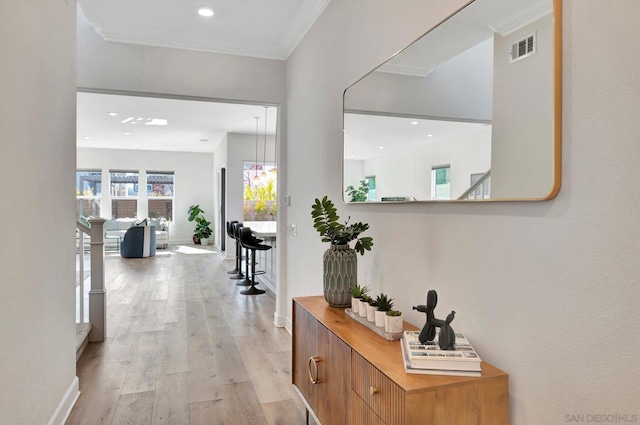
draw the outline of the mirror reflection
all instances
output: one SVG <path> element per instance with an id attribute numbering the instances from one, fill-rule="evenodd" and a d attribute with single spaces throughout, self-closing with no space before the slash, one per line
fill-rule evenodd
<path id="1" fill-rule="evenodd" d="M 559 31 L 554 30 L 554 8 L 551 0 L 475 0 L 401 52 L 347 89 L 344 98 L 344 153 L 343 186 L 345 202 L 542 200 L 553 198 L 559 189 L 559 112 L 555 107 L 559 102 L 559 82 L 553 81 L 560 63 L 554 63 L 554 52 L 559 51 Z M 559 15 L 560 6 L 557 0 L 555 10 Z"/>

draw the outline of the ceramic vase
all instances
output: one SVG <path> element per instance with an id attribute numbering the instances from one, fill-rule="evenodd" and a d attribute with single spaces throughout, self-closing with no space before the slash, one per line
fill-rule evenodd
<path id="1" fill-rule="evenodd" d="M 375 313 L 375 326 L 380 328 L 384 328 L 385 327 L 385 323 L 386 311 L 382 311 L 376 310 Z"/>
<path id="2" fill-rule="evenodd" d="M 324 297 L 330 306 L 345 308 L 351 306 L 351 298 L 352 288 L 356 287 L 357 271 L 357 262 L 356 251 L 350 248 L 347 243 L 343 245 L 331 245 L 329 249 L 325 251 L 323 258 L 323 266 L 324 270 L 323 277 Z"/>
<path id="3" fill-rule="evenodd" d="M 352 311 L 354 314 L 358 314 L 359 312 L 360 298 L 351 297 L 351 307 Z"/>
<path id="4" fill-rule="evenodd" d="M 384 330 L 386 330 L 386 332 L 391 333 L 398 333 L 403 331 L 403 319 L 402 315 L 399 316 L 385 316 L 388 324 L 388 328 Z"/>
<path id="5" fill-rule="evenodd" d="M 377 306 L 367 305 L 367 311 L 366 315 L 367 321 L 372 322 L 376 321 L 375 320 L 375 313 L 377 309 Z"/>
<path id="6" fill-rule="evenodd" d="M 367 314 L 367 312 L 368 302 L 360 301 L 359 310 L 359 312 L 358 313 L 360 317 L 366 318 Z"/>

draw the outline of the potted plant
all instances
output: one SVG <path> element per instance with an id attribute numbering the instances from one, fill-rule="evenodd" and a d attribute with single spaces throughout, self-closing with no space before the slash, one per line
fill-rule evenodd
<path id="1" fill-rule="evenodd" d="M 386 294 L 381 293 L 377 298 L 377 302 L 378 306 L 375 315 L 375 323 L 376 327 L 385 328 L 385 322 L 386 312 L 392 310 L 393 306 L 393 299 L 388 297 Z"/>
<path id="2" fill-rule="evenodd" d="M 351 301 L 352 311 L 355 315 L 359 313 L 360 298 L 361 299 L 363 295 L 366 295 L 368 291 L 368 287 L 364 286 L 360 287 L 360 286 L 356 284 L 356 285 L 352 290 L 352 297 Z"/>
<path id="3" fill-rule="evenodd" d="M 367 311 L 366 315 L 367 321 L 371 322 L 375 322 L 375 313 L 378 307 L 378 304 L 377 299 L 371 298 L 367 306 Z"/>
<path id="4" fill-rule="evenodd" d="M 357 259 L 356 252 L 364 255 L 365 250 L 369 251 L 373 245 L 372 237 L 360 237 L 360 234 L 370 228 L 368 224 L 360 222 L 349 224 L 349 218 L 343 223 L 339 222 L 340 218 L 334 205 L 325 195 L 322 200 L 316 199 L 312 207 L 311 215 L 314 221 L 313 225 L 320 235 L 323 242 L 328 242 L 332 245 L 323 255 L 323 275 L 324 297 L 332 307 L 350 307 L 351 292 L 357 283 Z M 355 240 L 356 242 L 353 249 L 348 244 Z"/>
<path id="5" fill-rule="evenodd" d="M 353 185 L 349 185 L 345 191 L 350 196 L 349 202 L 365 202 L 368 200 L 369 188 L 369 183 L 365 180 L 361 180 L 359 188 L 356 189 Z"/>
<path id="6" fill-rule="evenodd" d="M 200 243 L 204 245 L 208 245 L 208 239 L 212 234 L 213 232 L 210 226 L 211 224 L 204 216 L 204 212 L 199 205 L 190 205 L 188 212 L 188 221 L 196 223 L 196 227 L 194 231 L 193 240 L 196 245 Z"/>
<path id="7" fill-rule="evenodd" d="M 370 296 L 365 294 L 361 297 L 358 315 L 361 317 L 366 318 L 367 316 L 367 310 L 368 304 L 371 299 L 371 297 Z"/>
<path id="8" fill-rule="evenodd" d="M 386 319 L 385 327 L 385 331 L 389 333 L 398 333 L 403 331 L 403 323 L 402 312 L 395 310 L 391 310 L 386 312 L 385 321 Z"/>

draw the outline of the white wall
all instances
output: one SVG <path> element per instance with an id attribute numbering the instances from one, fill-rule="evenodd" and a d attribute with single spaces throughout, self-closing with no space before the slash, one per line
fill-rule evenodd
<path id="1" fill-rule="evenodd" d="M 0 9 L 0 132 L 0 179 L 2 186 L 0 217 L 3 227 L 0 249 L 0 424 L 60 424 L 79 391 L 75 377 L 75 255 L 74 192 L 75 144 L 75 28 L 76 2 L 48 1 L 37 2 L 0 2 Z"/>
<path id="2" fill-rule="evenodd" d="M 425 77 L 410 76 L 383 72 L 373 72 L 348 90 L 345 96 L 345 108 L 349 109 L 421 116 L 453 118 L 463 120 L 492 120 L 493 63 L 494 49 L 493 40 L 489 38 L 441 64 Z M 471 67 L 474 71 L 471 76 L 468 71 Z"/>
<path id="3" fill-rule="evenodd" d="M 170 226 L 170 243 L 191 243 L 195 224 L 187 220 L 189 206 L 198 203 L 205 212 L 205 217 L 212 222 L 212 229 L 217 232 L 218 224 L 215 220 L 213 174 L 213 155 L 209 153 L 168 152 L 156 151 L 109 149 L 79 148 L 77 152 L 77 169 L 102 169 L 104 182 L 109 170 L 174 171 L 175 184 L 174 191 L 174 218 Z M 138 207 L 139 217 L 146 216 L 147 206 L 140 198 Z M 103 199 L 102 205 L 108 206 L 103 211 L 103 217 L 110 209 L 110 205 Z M 103 198 L 104 192 L 108 192 L 108 186 L 103 186 Z"/>
<path id="4" fill-rule="evenodd" d="M 510 373 L 511 425 L 565 424 L 566 414 L 613 413 L 639 414 L 640 370 L 635 363 L 640 353 L 640 262 L 637 255 L 640 232 L 637 215 L 640 194 L 635 187 L 640 151 L 639 55 L 636 41 L 640 35 L 640 11 L 635 0 L 621 0 L 614 3 L 595 0 L 566 0 L 564 10 L 563 186 L 557 198 L 547 202 L 461 204 L 341 205 L 342 127 L 342 90 L 460 5 L 460 1 L 449 2 L 405 0 L 372 4 L 364 0 L 333 1 L 287 63 L 288 174 L 287 185 L 292 202 L 287 209 L 287 224 L 298 225 L 297 237 L 287 236 L 287 297 L 322 293 L 322 253 L 326 248 L 313 228 L 310 213 L 313 198 L 327 195 L 337 203 L 339 215 L 370 223 L 375 247 L 359 259 L 359 281 L 392 296 L 411 322 L 421 327 L 425 316 L 411 311 L 411 306 L 423 301 L 429 288 L 439 290 L 438 317 L 453 309 L 457 310 L 454 328 L 466 332 L 483 358 Z"/>
<path id="5" fill-rule="evenodd" d="M 470 187 L 470 174 L 484 173 L 491 168 L 491 127 L 487 126 L 442 138 L 432 143 L 413 146 L 400 150 L 390 151 L 383 156 L 363 161 L 361 180 L 366 176 L 376 176 L 376 200 L 380 201 L 384 197 L 393 197 L 404 196 L 410 199 L 425 200 L 431 200 L 431 174 L 433 166 L 450 165 L 450 187 L 451 199 L 456 199 Z"/>
<path id="6" fill-rule="evenodd" d="M 496 55 L 494 66 L 495 72 L 493 122 L 493 137 L 491 190 L 493 198 L 542 198 L 548 195 L 553 186 L 553 43 L 552 15 L 549 15 L 505 37 L 495 34 L 495 52 L 509 52 L 512 44 L 534 33 L 537 37 L 537 50 L 535 54 L 510 64 L 510 55 Z"/>

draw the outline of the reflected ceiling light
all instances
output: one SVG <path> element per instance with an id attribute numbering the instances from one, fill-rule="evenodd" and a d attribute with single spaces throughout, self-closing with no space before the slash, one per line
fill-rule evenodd
<path id="1" fill-rule="evenodd" d="M 111 116 L 116 116 L 119 114 L 114 112 L 112 112 L 107 113 Z"/>
<path id="2" fill-rule="evenodd" d="M 197 13 L 201 16 L 206 17 L 210 17 L 214 15 L 214 12 L 212 8 L 203 6 L 197 9 Z"/>
<path id="3" fill-rule="evenodd" d="M 168 121 L 166 119 L 162 119 L 152 118 L 154 119 L 150 119 L 150 121 L 146 122 L 145 125 L 158 126 L 164 126 L 168 125 Z"/>
<path id="4" fill-rule="evenodd" d="M 130 118 L 126 118 L 126 119 L 121 121 L 121 123 L 128 123 L 130 121 L 134 120 L 134 117 L 128 117 Z"/>

